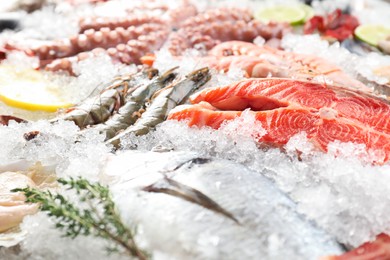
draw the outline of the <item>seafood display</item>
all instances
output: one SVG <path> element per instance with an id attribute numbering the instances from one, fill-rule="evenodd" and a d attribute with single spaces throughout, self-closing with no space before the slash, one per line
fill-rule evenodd
<path id="1" fill-rule="evenodd" d="M 20 260 L 61 259 L 332 259 L 358 260 L 390 259 L 390 210 L 388 206 L 390 159 L 390 69 L 389 43 L 390 4 L 382 0 L 342 1 L 271 1 L 114 0 L 14 1 L 0 6 L 0 162 L 0 259 Z"/>

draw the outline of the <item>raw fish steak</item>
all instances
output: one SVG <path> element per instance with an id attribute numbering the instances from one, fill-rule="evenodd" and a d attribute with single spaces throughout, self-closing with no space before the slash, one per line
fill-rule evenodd
<path id="1" fill-rule="evenodd" d="M 379 234 L 375 240 L 371 242 L 367 242 L 360 246 L 344 254 L 337 256 L 332 256 L 321 258 L 321 260 L 385 260 L 390 259 L 390 237 L 385 234 Z"/>
<path id="2" fill-rule="evenodd" d="M 318 83 L 288 79 L 249 79 L 223 87 L 209 88 L 195 94 L 191 98 L 191 102 L 197 105 L 179 107 L 171 112 L 168 119 L 187 120 L 189 125 L 208 126 L 218 129 L 224 121 L 233 119 L 241 115 L 241 111 L 249 109 L 255 114 L 256 120 L 260 121 L 263 128 L 267 130 L 267 135 L 257 137 L 258 141 L 271 143 L 277 145 L 284 145 L 294 135 L 304 130 L 309 138 L 320 150 L 327 151 L 327 145 L 331 142 L 338 140 L 342 142 L 350 142 L 358 144 L 364 144 L 371 153 L 375 154 L 374 163 L 384 163 L 390 159 L 390 105 L 384 100 L 361 93 L 333 86 Z"/>

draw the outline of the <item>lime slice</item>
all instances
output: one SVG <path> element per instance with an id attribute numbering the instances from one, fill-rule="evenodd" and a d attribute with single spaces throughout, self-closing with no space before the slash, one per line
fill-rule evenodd
<path id="1" fill-rule="evenodd" d="M 1 65 L 0 68 L 0 100 L 9 106 L 15 107 L 27 110 L 35 111 L 39 110 L 49 112 L 54 112 L 61 108 L 65 108 L 73 105 L 63 99 L 59 86 L 54 85 L 45 79 L 41 73 L 32 69 L 25 69 L 16 71 L 15 69 L 10 66 Z"/>
<path id="2" fill-rule="evenodd" d="M 374 46 L 377 46 L 379 41 L 384 39 L 388 36 L 390 35 L 390 28 L 389 26 L 370 24 L 364 24 L 366 25 L 361 25 L 356 28 L 354 33 L 357 38 L 362 41 Z"/>
<path id="3" fill-rule="evenodd" d="M 313 8 L 308 5 L 302 4 L 301 7 L 305 12 L 305 15 L 304 22 L 308 20 L 314 16 L 314 12 Z"/>
<path id="4" fill-rule="evenodd" d="M 274 21 L 275 22 L 286 22 L 291 24 L 294 25 L 298 24 L 303 23 L 306 17 L 306 13 L 304 9 L 299 5 L 290 6 L 286 6 L 274 5 L 276 6 L 267 7 L 262 9 L 255 14 L 255 18 L 261 21 L 266 22 Z"/>

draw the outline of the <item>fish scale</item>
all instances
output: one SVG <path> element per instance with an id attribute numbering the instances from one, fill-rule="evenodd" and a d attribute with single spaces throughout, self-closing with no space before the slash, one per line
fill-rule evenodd
<path id="1" fill-rule="evenodd" d="M 242 165 L 229 160 L 210 158 L 205 159 L 198 154 L 189 152 L 171 152 L 165 153 L 130 151 L 125 151 L 117 155 L 114 155 L 102 171 L 105 176 L 114 179 L 111 189 L 118 208 L 126 221 L 137 220 L 143 229 L 144 240 L 157 251 L 166 255 L 166 259 L 258 259 L 260 255 L 262 259 L 317 259 L 321 256 L 340 253 L 344 250 L 331 236 L 297 213 L 297 206 L 269 180 L 258 172 L 253 172 Z M 238 219 L 239 224 L 225 216 L 184 199 L 160 193 L 140 192 L 142 188 L 163 178 L 163 172 L 176 181 L 200 191 L 208 196 Z M 190 164 L 182 164 L 190 159 Z M 134 201 L 143 203 L 130 203 Z"/>

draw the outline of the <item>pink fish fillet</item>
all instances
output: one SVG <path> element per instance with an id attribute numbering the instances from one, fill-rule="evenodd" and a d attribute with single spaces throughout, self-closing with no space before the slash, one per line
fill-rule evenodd
<path id="1" fill-rule="evenodd" d="M 351 142 L 359 144 L 365 144 L 370 151 L 375 151 L 376 157 L 374 163 L 382 164 L 390 159 L 390 128 L 388 114 L 390 108 L 386 102 L 380 99 L 348 90 L 317 83 L 287 79 L 249 79 L 223 87 L 209 88 L 195 94 L 191 98 L 191 102 L 196 105 L 179 107 L 171 112 L 168 119 L 181 120 L 186 120 L 190 126 L 195 125 L 200 127 L 209 125 L 217 130 L 224 121 L 233 119 L 241 115 L 241 111 L 250 108 L 254 113 L 256 118 L 267 131 L 266 135 L 256 138 L 261 142 L 272 143 L 276 145 L 283 145 L 294 135 L 302 131 L 306 132 L 308 137 L 319 149 L 326 151 L 329 143 L 338 140 L 342 142 Z"/>

